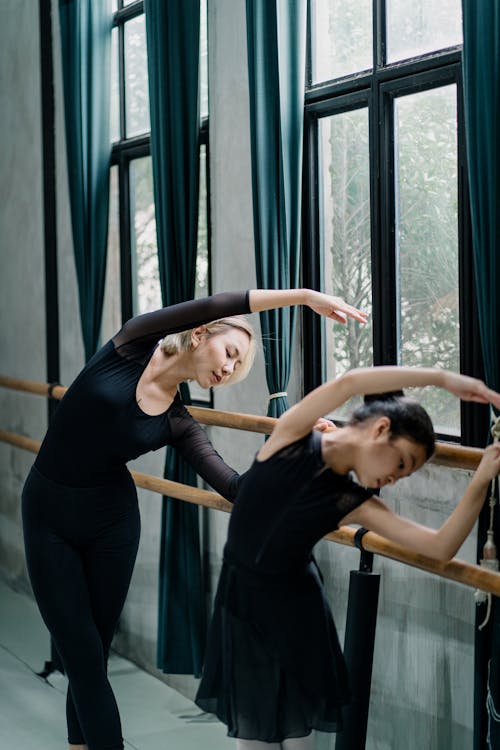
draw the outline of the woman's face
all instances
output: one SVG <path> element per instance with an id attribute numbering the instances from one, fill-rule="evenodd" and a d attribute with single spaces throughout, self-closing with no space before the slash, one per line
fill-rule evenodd
<path id="1" fill-rule="evenodd" d="M 356 473 L 359 482 L 365 487 L 378 488 L 394 483 L 400 479 L 410 475 L 423 466 L 426 460 L 425 447 L 405 437 L 399 437 L 393 438 L 390 431 L 390 420 L 386 417 L 380 417 L 364 429 L 365 434 L 359 444 L 356 464 L 353 468 Z"/>
<path id="2" fill-rule="evenodd" d="M 248 334 L 239 328 L 229 327 L 223 332 L 210 335 L 201 327 L 193 332 L 193 349 L 192 354 L 195 373 L 194 378 L 202 388 L 207 388 L 225 384 L 245 359 L 250 346 L 250 340 Z"/>

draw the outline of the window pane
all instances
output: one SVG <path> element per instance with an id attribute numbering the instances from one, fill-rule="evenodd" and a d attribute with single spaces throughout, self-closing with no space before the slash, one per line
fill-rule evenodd
<path id="1" fill-rule="evenodd" d="M 321 235 L 324 269 L 325 292 L 340 296 L 353 305 L 371 314 L 372 283 L 371 278 L 370 195 L 369 184 L 368 113 L 366 109 L 359 109 L 319 120 L 320 151 L 319 160 L 321 174 L 320 199 Z M 372 365 L 373 359 L 371 322 L 363 326 L 349 318 L 345 326 L 326 321 L 327 377 L 332 378 L 337 377 L 353 367 Z M 337 415 L 339 416 L 351 410 L 351 405 Z"/>
<path id="2" fill-rule="evenodd" d="M 396 99 L 395 105 L 396 138 L 395 142 L 397 219 L 396 234 L 399 269 L 401 324 L 400 329 L 400 358 L 402 364 L 410 366 L 428 366 L 459 370 L 458 250 L 457 131 L 456 87 L 452 85 Z M 437 432 L 460 433 L 459 401 L 445 391 L 424 391 L 418 396 L 433 418 Z"/>
<path id="3" fill-rule="evenodd" d="M 125 89 L 126 107 L 126 136 L 129 137 L 147 132 L 150 130 L 147 60 L 145 26 L 145 16 L 141 15 L 125 24 Z"/>
<path id="4" fill-rule="evenodd" d="M 462 21 L 461 0 L 411 0 L 386 0 L 387 18 L 387 61 L 400 60 L 445 48 L 462 43 Z"/>
<path id="5" fill-rule="evenodd" d="M 120 139 L 120 124 L 119 101 L 118 44 L 118 30 L 115 26 L 112 30 L 111 59 L 111 90 L 110 113 L 110 138 L 112 143 Z"/>
<path id="6" fill-rule="evenodd" d="M 206 0 L 201 0 L 200 7 L 200 116 L 203 118 L 208 116 L 208 37 L 207 14 L 207 5 Z"/>
<path id="7" fill-rule="evenodd" d="M 195 297 L 203 297 L 209 295 L 209 273 L 208 240 L 207 188 L 206 183 L 206 146 L 202 145 L 200 149 L 200 160 L 199 164 L 200 176 L 199 208 L 198 225 L 197 261 L 196 266 L 196 282 Z"/>
<path id="8" fill-rule="evenodd" d="M 131 161 L 130 169 L 131 207 L 134 230 L 132 241 L 132 252 L 133 286 L 135 294 L 134 305 L 134 313 L 139 314 L 157 309 L 162 306 L 159 273 L 154 201 L 153 194 L 152 163 L 150 156 Z"/>
<path id="9" fill-rule="evenodd" d="M 195 298 L 207 296 L 210 292 L 210 272 L 208 248 L 208 225 L 207 202 L 206 171 L 206 146 L 202 145 L 200 151 L 200 182 L 197 253 Z M 200 401 L 208 404 L 211 403 L 211 394 L 210 390 L 204 389 L 194 381 L 189 383 L 190 395 L 193 400 Z"/>
<path id="10" fill-rule="evenodd" d="M 311 17 L 312 79 L 313 83 L 336 78 L 371 68 L 373 56 L 372 49 L 372 0 L 311 0 Z"/>
<path id="11" fill-rule="evenodd" d="M 112 166 L 110 172 L 109 222 L 108 227 L 108 247 L 105 290 L 101 334 L 101 341 L 106 342 L 121 328 L 121 301 L 119 223 L 118 192 L 118 166 Z"/>

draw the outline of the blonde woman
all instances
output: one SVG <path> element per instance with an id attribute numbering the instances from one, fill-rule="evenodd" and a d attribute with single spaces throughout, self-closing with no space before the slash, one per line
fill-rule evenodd
<path id="1" fill-rule="evenodd" d="M 190 416 L 178 395 L 178 384 L 192 379 L 204 388 L 229 384 L 245 377 L 252 364 L 255 348 L 254 332 L 243 314 L 301 303 L 339 322 L 350 316 L 362 322 L 366 316 L 340 299 L 306 289 L 223 293 L 208 298 L 186 302 L 133 318 L 89 361 L 65 394 L 47 433 L 23 490 L 23 521 L 28 570 L 40 611 L 57 647 L 69 680 L 67 703 L 68 742 L 72 749 L 121 750 L 123 744 L 119 713 L 107 676 L 107 659 L 112 637 L 126 596 L 138 548 L 140 524 L 135 485 L 126 466 L 127 461 L 168 444 L 177 447 L 203 479 L 228 499 L 235 498 L 239 477 L 216 452 L 202 429 Z"/>

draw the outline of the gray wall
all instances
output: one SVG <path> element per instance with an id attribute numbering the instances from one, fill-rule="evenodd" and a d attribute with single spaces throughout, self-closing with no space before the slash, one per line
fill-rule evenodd
<path id="1" fill-rule="evenodd" d="M 46 380 L 43 266 L 43 239 L 39 51 L 37 5 L 28 0 L 9 2 L 3 0 L 0 5 L 0 125 L 3 142 L 0 151 L 0 227 L 1 258 L 0 331 L 1 372 L 12 377 Z M 20 523 L 19 499 L 22 483 L 31 462 L 31 455 L 2 443 L 0 450 L 1 491 L 0 498 L 0 565 L 13 581 L 23 583 L 26 577 Z M 46 404 L 43 399 L 33 396 L 22 396 L 0 389 L 0 406 L 3 428 L 40 439 L 46 427 Z"/>
<path id="2" fill-rule="evenodd" d="M 384 750 L 397 747 L 465 750 L 471 747 L 474 601 L 473 591 L 379 558 L 374 567 L 382 574 L 369 731 L 368 750 Z M 1 373 L 35 380 L 46 381 L 43 263 L 43 233 L 38 25 L 34 0 L 0 0 L 0 119 L 4 141 L 0 156 L 2 265 L 0 305 L 3 323 L 0 329 Z M 253 245 L 244 0 L 209 0 L 211 185 L 214 273 L 214 290 L 247 288 L 255 283 Z M 136 569 L 114 646 L 154 673 L 155 658 L 160 502 L 158 495 L 140 490 L 143 531 Z M 83 363 L 68 206 L 56 5 L 54 1 L 59 283 L 62 382 L 68 385 Z M 20 491 L 33 456 L 0 443 L 0 570 L 13 586 L 29 589 L 23 557 L 19 510 Z M 447 514 L 466 485 L 468 473 L 428 467 L 387 494 L 389 502 L 404 514 L 436 527 Z M 318 545 L 317 555 L 328 585 L 341 640 L 345 623 L 348 571 L 358 566 L 357 552 L 324 541 Z M 45 399 L 0 390 L 2 427 L 41 439 L 47 424 Z M 247 382 L 215 393 L 216 408 L 259 414 L 265 413 L 267 406 L 262 354 Z M 211 435 L 218 449 L 236 469 L 245 469 L 262 441 L 262 437 L 213 429 Z M 220 557 L 227 526 L 226 515 L 203 510 L 203 534 L 210 570 L 211 596 L 220 566 Z M 163 451 L 134 462 L 133 468 L 160 475 L 163 467 Z M 166 676 L 166 680 L 190 696 L 196 688 L 195 678 Z M 300 393 L 300 370 L 296 366 L 289 390 L 291 403 Z M 460 553 L 465 559 L 474 560 L 474 534 Z M 318 748 L 334 747 L 330 737 L 319 737 Z"/>

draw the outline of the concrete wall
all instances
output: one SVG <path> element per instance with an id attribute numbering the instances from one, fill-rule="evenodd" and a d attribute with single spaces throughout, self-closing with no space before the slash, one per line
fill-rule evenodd
<path id="1" fill-rule="evenodd" d="M 474 592 L 379 558 L 374 567 L 382 576 L 368 743 L 369 750 L 387 750 L 397 747 L 465 750 L 471 747 Z M 0 3 L 0 114 L 4 144 L 0 152 L 1 230 L 2 263 L 0 306 L 3 324 L 0 328 L 1 373 L 42 381 L 46 380 L 43 265 L 43 234 L 38 26 L 33 0 Z M 210 110 L 211 187 L 214 272 L 213 291 L 246 288 L 255 284 L 253 241 L 244 0 L 209 0 Z M 116 648 L 155 673 L 160 497 L 140 490 L 143 532 L 136 568 L 115 644 Z M 67 193 L 57 14 L 54 1 L 54 48 L 56 107 L 59 295 L 61 324 L 61 381 L 69 384 L 83 363 Z M 0 571 L 15 586 L 28 588 L 22 548 L 19 511 L 20 489 L 33 457 L 0 443 Z M 387 494 L 389 502 L 404 514 L 436 527 L 447 514 L 467 483 L 468 473 L 428 467 Z M 345 624 L 348 571 L 358 567 L 358 553 L 323 541 L 318 545 L 317 556 L 326 578 L 341 639 Z M 0 391 L 2 426 L 41 439 L 46 426 L 46 404 L 43 398 Z M 262 354 L 247 382 L 215 393 L 216 408 L 260 414 L 267 408 Z M 235 468 L 245 470 L 262 441 L 262 437 L 213 429 L 211 434 L 217 448 Z M 202 522 L 212 594 L 218 572 L 227 525 L 227 516 L 204 510 Z M 133 463 L 133 468 L 161 475 L 164 454 L 162 450 Z M 190 696 L 196 688 L 195 678 L 166 676 L 166 680 Z M 300 392 L 300 368 L 296 366 L 289 391 L 292 404 Z M 475 545 L 473 534 L 460 555 L 473 561 Z M 318 737 L 318 748 L 334 747 L 330 737 Z"/>
<path id="2" fill-rule="evenodd" d="M 40 91 L 39 69 L 40 65 L 37 6 L 28 0 L 16 2 L 2 2 L 0 9 L 0 126 L 3 142 L 0 151 L 0 246 L 1 250 L 0 337 L 1 373 L 15 377 L 46 381 L 45 332 L 45 312 L 43 233 Z M 33 459 L 29 454 L 0 443 L 0 565 L 12 581 L 25 585 L 26 577 L 20 522 L 19 498 L 23 480 Z M 3 428 L 40 439 L 46 427 L 46 402 L 39 397 L 20 395 L 0 389 L 0 407 Z"/>

